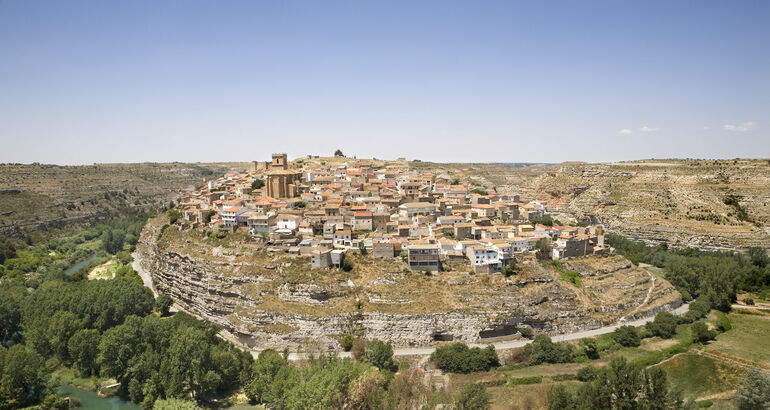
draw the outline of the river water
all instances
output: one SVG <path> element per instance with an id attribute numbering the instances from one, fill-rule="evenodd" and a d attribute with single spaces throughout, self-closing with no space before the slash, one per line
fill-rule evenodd
<path id="1" fill-rule="evenodd" d="M 74 265 L 67 269 L 64 273 L 68 276 L 70 276 L 85 266 L 90 263 L 97 257 L 97 253 L 95 253 L 91 255 L 91 256 L 84 260 Z"/>
<path id="2" fill-rule="evenodd" d="M 76 398 L 80 401 L 81 405 L 78 409 L 89 410 L 140 410 L 141 407 L 116 397 L 111 397 L 105 398 L 99 397 L 96 393 L 80 389 L 67 385 L 58 387 L 57 392 L 60 397 L 72 397 Z"/>

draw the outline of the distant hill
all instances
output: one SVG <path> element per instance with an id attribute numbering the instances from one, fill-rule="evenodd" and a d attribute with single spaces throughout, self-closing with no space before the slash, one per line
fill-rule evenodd
<path id="1" fill-rule="evenodd" d="M 58 229 L 90 222 L 127 209 L 154 209 L 177 193 L 201 184 L 208 178 L 219 176 L 232 169 L 245 170 L 247 163 L 208 163 L 204 164 L 166 163 L 142 163 L 138 164 L 97 164 L 85 166 L 67 166 L 32 164 L 0 164 L 0 234 L 20 238 L 43 230 Z"/>

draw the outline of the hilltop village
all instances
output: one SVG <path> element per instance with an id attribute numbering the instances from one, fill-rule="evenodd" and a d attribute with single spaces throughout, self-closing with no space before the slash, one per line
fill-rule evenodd
<path id="1" fill-rule="evenodd" d="M 341 158 L 331 161 L 309 155 L 308 161 L 298 160 L 290 164 L 286 154 L 273 154 L 270 162 L 252 162 L 247 173 L 231 174 L 209 181 L 202 187 L 177 200 L 183 214 L 175 223 L 180 229 L 245 230 L 264 241 L 269 250 L 310 257 L 312 268 L 344 267 L 345 253 L 352 250 L 384 258 L 404 258 L 410 269 L 437 273 L 447 261 L 467 260 L 475 273 L 493 273 L 502 271 L 513 261 L 535 257 L 559 259 L 613 252 L 604 242 L 602 226 L 563 225 L 549 217 L 546 200 L 522 199 L 519 195 L 487 192 L 470 181 L 453 178 L 449 175 L 420 172 L 409 168 L 405 161 L 379 164 L 375 161 Z"/>

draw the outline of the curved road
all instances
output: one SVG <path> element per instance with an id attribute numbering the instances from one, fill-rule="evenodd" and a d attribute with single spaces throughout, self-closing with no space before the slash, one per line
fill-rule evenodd
<path id="1" fill-rule="evenodd" d="M 150 273 L 143 269 L 140 264 L 137 252 L 132 253 L 133 260 L 132 265 L 133 269 L 137 272 L 142 279 L 143 283 L 147 287 L 152 291 L 154 296 L 157 297 L 158 295 L 156 290 L 154 287 Z"/>
<path id="2" fill-rule="evenodd" d="M 610 333 L 622 325 L 641 326 L 654 319 L 654 315 L 640 319 L 626 322 L 622 319 L 616 324 L 595 329 L 560 335 L 552 335 L 551 337 L 554 342 L 574 340 Z M 512 340 L 510 341 L 502 341 L 490 343 L 475 343 L 467 344 L 471 347 L 485 347 L 491 344 L 498 350 L 517 348 L 530 344 L 532 340 Z M 431 354 L 435 351 L 435 347 L 412 347 L 407 348 L 394 348 L 394 356 L 426 356 Z M 134 260 L 132 265 L 134 269 L 140 276 L 147 287 L 151 289 L 154 295 L 158 295 L 153 285 L 151 275 L 141 267 L 136 253 L 133 253 Z M 259 354 L 260 350 L 252 349 L 245 346 L 240 343 L 228 333 L 220 332 L 220 336 L 232 342 L 243 350 L 248 351 L 255 357 Z M 689 304 L 684 304 L 670 312 L 675 315 L 681 315 L 687 312 L 689 308 Z M 307 358 L 307 353 L 289 353 L 289 360 L 299 360 Z M 350 357 L 350 352 L 338 352 L 339 357 Z M 644 303 L 648 301 L 650 293 L 649 291 Z M 734 305 L 734 307 L 747 307 Z M 655 282 L 653 277 L 653 287 Z"/>

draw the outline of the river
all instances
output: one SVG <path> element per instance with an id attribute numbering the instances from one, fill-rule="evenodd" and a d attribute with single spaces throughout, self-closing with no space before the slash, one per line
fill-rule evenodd
<path id="1" fill-rule="evenodd" d="M 63 272 L 68 276 L 70 276 L 85 266 L 93 261 L 98 255 L 98 253 L 94 253 L 86 259 L 82 261 L 77 263 L 69 268 Z"/>
<path id="2" fill-rule="evenodd" d="M 99 397 L 96 393 L 67 385 L 62 385 L 57 390 L 58 395 L 62 397 L 71 397 L 76 398 L 80 401 L 80 405 L 79 409 L 88 410 L 140 410 L 141 407 L 116 397 L 109 397 L 105 398 Z"/>

